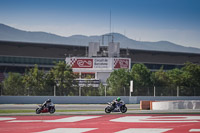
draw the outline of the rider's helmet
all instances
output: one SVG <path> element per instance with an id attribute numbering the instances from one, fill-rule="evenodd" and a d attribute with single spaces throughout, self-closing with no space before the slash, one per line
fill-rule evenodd
<path id="1" fill-rule="evenodd" d="M 118 103 L 121 99 L 119 96 L 117 99 Z"/>
<path id="2" fill-rule="evenodd" d="M 51 99 L 48 99 L 47 102 L 51 102 Z"/>

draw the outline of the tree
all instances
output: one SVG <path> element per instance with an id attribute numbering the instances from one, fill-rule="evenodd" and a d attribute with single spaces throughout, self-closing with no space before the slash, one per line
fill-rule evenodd
<path id="1" fill-rule="evenodd" d="M 184 90 L 184 94 L 187 95 L 200 95 L 200 88 L 199 90 L 200 86 L 200 65 L 189 63 L 191 62 L 187 62 L 183 68 L 182 69 L 183 73 L 182 77 L 183 79 L 183 83 L 181 83 L 185 86 L 187 86 Z"/>
<path id="2" fill-rule="evenodd" d="M 3 82 L 3 91 L 4 95 L 24 95 L 26 92 L 24 86 L 22 82 L 22 76 L 18 73 L 13 73 L 9 72 L 8 75 L 8 76 Z"/>
<path id="3" fill-rule="evenodd" d="M 50 70 L 51 75 L 53 76 L 51 80 L 54 81 L 54 84 L 57 85 L 57 92 L 59 92 L 59 95 L 74 95 L 76 90 L 77 92 L 78 90 L 78 88 L 77 88 L 75 83 L 74 82 L 75 76 L 72 70 L 71 66 L 70 66 L 64 62 L 60 61 L 61 62 L 56 63 L 54 67 Z"/>
<path id="4" fill-rule="evenodd" d="M 176 91 L 177 87 L 180 88 L 183 82 L 183 78 L 182 77 L 183 71 L 177 68 L 176 68 L 174 69 L 173 69 L 167 72 L 169 80 L 169 85 L 167 86 L 171 87 L 168 89 L 171 89 L 171 94 L 174 95 Z"/>
<path id="5" fill-rule="evenodd" d="M 130 73 L 127 69 L 117 69 L 119 70 L 115 70 L 109 75 L 111 76 L 107 79 L 108 89 L 109 87 L 108 92 L 108 94 L 111 95 L 119 96 L 120 95 L 125 95 L 125 96 L 129 95 L 130 82 L 131 78 Z"/>
<path id="6" fill-rule="evenodd" d="M 167 74 L 163 69 L 162 67 L 161 69 L 157 71 L 152 73 L 151 80 L 152 78 L 152 83 L 156 86 L 165 86 L 169 84 L 169 78 Z"/>
<path id="7" fill-rule="evenodd" d="M 54 88 L 56 85 L 54 78 L 54 75 L 51 70 L 47 72 L 46 71 L 45 78 L 45 85 L 44 83 L 45 88 L 45 92 L 47 92 L 46 95 L 54 95 Z"/>
<path id="8" fill-rule="evenodd" d="M 175 86 L 181 86 L 182 82 L 182 77 L 183 71 L 177 68 L 176 68 L 174 69 L 173 69 L 167 72 L 170 84 L 171 84 Z"/>
<path id="9" fill-rule="evenodd" d="M 154 87 L 155 85 L 157 94 L 162 96 L 163 95 L 170 95 L 170 91 L 168 87 L 169 85 L 169 79 L 168 75 L 164 70 L 163 72 L 163 68 L 161 66 L 160 70 L 156 71 L 157 72 L 152 72 L 151 77 L 151 81 Z"/>
<path id="10" fill-rule="evenodd" d="M 84 96 L 98 96 L 99 94 L 99 90 L 95 87 L 93 85 L 93 81 L 91 80 L 89 80 L 93 78 L 92 75 L 86 75 L 85 79 L 86 79 L 84 83 L 85 84 L 81 89 L 81 95 Z"/>
<path id="11" fill-rule="evenodd" d="M 25 73 L 23 79 L 23 83 L 24 83 L 26 88 L 28 91 L 28 95 L 45 95 L 41 92 L 44 92 L 45 82 L 45 72 L 43 70 L 39 70 L 37 65 L 35 65 L 35 67 L 30 69 L 30 70 Z"/>
<path id="12" fill-rule="evenodd" d="M 99 90 L 99 95 L 101 96 L 105 96 L 105 87 L 101 82 L 99 85 L 98 92 Z"/>
<path id="13" fill-rule="evenodd" d="M 150 95 L 150 88 L 149 88 L 151 84 L 150 75 L 150 70 L 143 64 L 134 64 L 131 71 L 131 76 L 133 80 L 134 84 L 133 83 L 134 87 L 134 95 Z"/>
<path id="14" fill-rule="evenodd" d="M 193 64 L 189 62 L 187 63 L 186 63 L 184 67 L 182 69 L 184 73 L 184 77 L 183 77 L 185 81 L 184 83 L 187 85 L 192 86 L 200 86 L 200 65 Z"/>

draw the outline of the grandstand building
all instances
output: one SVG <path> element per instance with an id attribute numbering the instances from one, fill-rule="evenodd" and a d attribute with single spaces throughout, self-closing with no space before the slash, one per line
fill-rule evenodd
<path id="1" fill-rule="evenodd" d="M 15 72 L 24 73 L 27 68 L 34 67 L 35 64 L 37 64 L 39 68 L 47 70 L 54 66 L 54 63 L 60 61 L 65 61 L 66 58 L 69 59 L 73 57 L 78 59 L 79 58 L 103 58 L 103 59 L 107 58 L 112 61 L 115 58 L 125 58 L 130 59 L 130 69 L 133 64 L 138 63 L 142 63 L 146 65 L 150 70 L 155 71 L 159 69 L 163 66 L 163 70 L 169 70 L 175 68 L 180 68 L 187 62 L 191 62 L 196 64 L 200 64 L 200 54 L 189 53 L 171 52 L 151 51 L 132 49 L 119 49 L 119 53 L 113 53 L 110 58 L 110 53 L 104 52 L 110 48 L 109 46 L 99 46 L 97 53 L 89 53 L 89 46 L 78 46 L 70 45 L 52 44 L 38 43 L 22 42 L 18 42 L 0 41 L 0 80 L 1 82 L 8 72 Z M 118 43 L 116 46 L 118 47 Z"/>

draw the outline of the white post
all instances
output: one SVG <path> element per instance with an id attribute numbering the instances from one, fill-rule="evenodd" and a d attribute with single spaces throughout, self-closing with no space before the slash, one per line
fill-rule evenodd
<path id="1" fill-rule="evenodd" d="M 54 96 L 56 96 L 56 85 L 54 85 Z"/>
<path id="2" fill-rule="evenodd" d="M 133 80 L 131 80 L 130 83 L 130 95 L 131 97 L 131 92 L 133 92 Z"/>
<path id="3" fill-rule="evenodd" d="M 179 86 L 177 86 L 177 98 L 179 95 Z"/>
<path id="4" fill-rule="evenodd" d="M 154 98 L 156 95 L 156 89 L 154 85 Z"/>

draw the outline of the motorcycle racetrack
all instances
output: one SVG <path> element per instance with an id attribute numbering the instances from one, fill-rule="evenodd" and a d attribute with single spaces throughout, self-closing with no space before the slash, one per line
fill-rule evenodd
<path id="1" fill-rule="evenodd" d="M 0 116 L 0 133 L 66 133 L 124 133 L 195 133 L 200 132 L 200 114 L 127 114 L 111 113 L 113 114 L 97 115 L 45 115 L 47 116 L 42 115 L 32 116 Z"/>
<path id="2" fill-rule="evenodd" d="M 107 114 L 103 111 L 107 104 L 99 105 L 90 105 L 86 104 L 82 105 L 56 105 L 57 111 L 53 114 L 45 113 L 37 114 L 34 112 L 36 105 L 12 105 L 0 104 L 0 110 L 25 110 L 29 109 L 34 111 L 32 113 L 0 113 L 0 133 L 66 133 L 64 132 L 71 133 L 196 133 L 200 132 L 200 110 L 165 110 L 161 111 L 155 110 L 140 110 L 138 105 L 131 104 L 127 104 L 128 109 L 127 113 L 114 112 Z M 66 112 L 60 112 L 57 110 L 63 110 Z M 72 110 L 72 112 L 68 112 L 67 109 Z"/>

